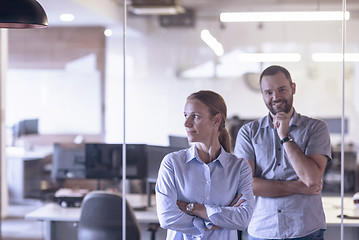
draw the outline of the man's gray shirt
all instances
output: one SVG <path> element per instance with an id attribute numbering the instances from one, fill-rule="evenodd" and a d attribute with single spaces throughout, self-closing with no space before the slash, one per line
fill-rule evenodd
<path id="1" fill-rule="evenodd" d="M 270 238 L 274 239 L 303 237 L 314 232 L 319 229 L 326 229 L 325 217 L 322 205 L 321 195 L 311 195 L 295 194 L 287 196 L 272 198 L 268 198 L 256 196 L 254 213 L 248 228 L 249 235 L 259 238 Z M 273 180 L 289 181 L 299 179 L 294 170 L 282 145 L 276 130 L 273 126 L 270 115 L 268 115 L 260 119 L 253 121 L 245 125 L 239 130 L 234 151 L 234 154 L 241 158 L 254 162 L 255 166 L 255 172 L 254 177 Z M 305 155 L 317 154 L 321 154 L 331 158 L 331 148 L 329 131 L 327 125 L 324 121 L 300 115 L 294 111 L 290 124 L 289 132 L 293 137 L 295 142 Z"/>

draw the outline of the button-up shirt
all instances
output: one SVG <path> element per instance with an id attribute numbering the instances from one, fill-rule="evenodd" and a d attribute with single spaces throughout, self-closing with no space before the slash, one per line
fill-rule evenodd
<path id="1" fill-rule="evenodd" d="M 324 212 L 322 206 L 321 195 L 311 195 L 296 194 L 282 197 L 270 198 L 255 196 L 255 208 L 253 216 L 248 228 L 248 233 L 253 236 L 259 238 L 281 239 L 286 238 L 295 238 L 308 235 L 319 229 L 325 229 L 326 225 Z M 294 170 L 276 131 L 273 126 L 270 115 L 261 119 L 256 120 L 245 125 L 239 131 L 234 152 L 237 156 L 254 162 L 255 168 L 255 172 L 254 177 L 265 179 L 286 181 L 297 180 L 298 176 Z M 293 137 L 295 142 L 305 155 L 320 154 L 327 156 L 330 160 L 331 152 L 330 137 L 328 127 L 324 121 L 307 117 L 294 112 L 292 119 L 291 117 L 289 132 Z"/>
<path id="2" fill-rule="evenodd" d="M 167 238 L 172 240 L 189 239 L 217 240 L 222 239 L 237 239 L 237 230 L 243 230 L 247 227 L 253 212 L 254 200 L 252 185 L 253 180 L 250 165 L 246 160 L 237 158 L 234 154 L 227 153 L 222 147 L 219 157 L 213 161 L 207 164 L 200 160 L 195 145 L 190 148 L 172 153 L 164 157 L 160 167 L 156 187 L 156 202 L 159 221 L 163 228 L 168 229 L 167 234 Z M 187 202 L 203 204 L 205 206 L 210 222 L 206 221 L 199 217 L 187 214 L 180 210 L 176 203 L 177 200 Z M 245 200 L 241 207 L 230 207 L 231 203 L 238 194 L 242 194 L 241 199 Z M 214 225 L 220 227 L 219 229 L 206 231 L 206 228 L 210 228 Z"/>

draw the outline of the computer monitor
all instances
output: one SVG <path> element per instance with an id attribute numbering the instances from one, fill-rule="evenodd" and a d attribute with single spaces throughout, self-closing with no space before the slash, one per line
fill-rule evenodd
<path id="1" fill-rule="evenodd" d="M 72 178 L 73 179 L 85 179 L 85 148 L 84 144 L 64 143 L 55 143 L 53 151 L 52 162 L 51 177 L 55 180 Z"/>
<path id="2" fill-rule="evenodd" d="M 118 179 L 122 178 L 122 144 L 91 143 L 87 143 L 85 146 L 85 158 L 86 178 L 91 179 Z M 146 175 L 146 161 L 145 144 L 126 144 L 126 178 L 135 179 L 144 179 Z"/>
<path id="3" fill-rule="evenodd" d="M 342 119 L 340 118 L 323 118 L 323 120 L 327 123 L 329 130 L 331 134 L 336 133 L 341 133 L 341 129 Z M 346 117 L 344 120 L 344 133 L 347 134 L 348 132 L 348 120 Z"/>
<path id="4" fill-rule="evenodd" d="M 168 137 L 169 139 L 169 143 L 171 147 L 186 148 L 190 147 L 190 145 L 187 138 L 188 137 L 180 136 L 169 135 Z"/>
<path id="5" fill-rule="evenodd" d="M 184 148 L 179 147 L 167 146 L 146 145 L 147 165 L 147 180 L 152 182 L 156 181 L 160 165 L 164 157 L 169 153 L 177 151 Z"/>
<path id="6" fill-rule="evenodd" d="M 24 135 L 36 134 L 40 133 L 38 131 L 39 120 L 37 119 L 26 119 L 19 122 L 12 127 L 13 139 L 14 142 L 20 137 Z"/>
<path id="7" fill-rule="evenodd" d="M 153 187 L 155 182 L 156 182 L 160 165 L 164 157 L 169 153 L 177 151 L 184 148 L 183 147 L 163 146 L 150 145 L 146 145 L 147 165 L 146 187 L 147 199 L 147 206 L 150 207 L 151 205 L 151 195 L 154 191 Z"/>

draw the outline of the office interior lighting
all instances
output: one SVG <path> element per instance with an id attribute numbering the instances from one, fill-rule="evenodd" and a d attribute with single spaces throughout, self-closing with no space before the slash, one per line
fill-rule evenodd
<path id="1" fill-rule="evenodd" d="M 217 56 L 221 56 L 224 54 L 224 50 L 222 44 L 219 42 L 217 40 L 207 29 L 201 31 L 201 39 L 214 51 Z"/>
<path id="2" fill-rule="evenodd" d="M 238 55 L 237 59 L 241 62 L 299 62 L 301 59 L 301 54 L 297 53 L 243 53 Z"/>
<path id="3" fill-rule="evenodd" d="M 342 62 L 343 60 L 343 54 L 341 53 L 313 53 L 312 56 L 312 60 L 315 62 Z M 359 62 L 359 53 L 345 53 L 344 56 L 344 60 L 347 62 Z"/>
<path id="4" fill-rule="evenodd" d="M 107 38 L 108 37 L 112 36 L 112 30 L 110 29 L 106 29 L 104 30 L 104 34 Z"/>
<path id="5" fill-rule="evenodd" d="M 129 11 L 137 15 L 173 15 L 185 13 L 185 9 L 183 7 L 176 5 L 172 6 L 129 6 Z"/>
<path id="6" fill-rule="evenodd" d="M 0 0 L 0 28 L 24 29 L 31 28 L 44 28 L 48 27 L 48 21 L 47 16 L 44 10 L 40 4 L 35 0 Z"/>
<path id="7" fill-rule="evenodd" d="M 292 21 L 341 21 L 343 18 L 343 11 L 312 11 L 306 12 L 302 11 L 296 12 L 298 11 L 290 11 L 288 12 L 224 12 L 220 14 L 220 21 L 223 22 L 269 22 Z M 345 20 L 350 20 L 350 13 L 346 10 L 345 15 Z"/>
<path id="8" fill-rule="evenodd" d="M 185 9 L 179 5 L 178 6 L 177 0 L 130 0 L 130 5 L 128 6 L 128 10 L 133 13 L 137 15 L 173 15 L 185 13 Z"/>
<path id="9" fill-rule="evenodd" d="M 62 14 L 60 16 L 60 20 L 64 22 L 70 22 L 74 20 L 75 16 L 73 14 L 67 13 Z"/>

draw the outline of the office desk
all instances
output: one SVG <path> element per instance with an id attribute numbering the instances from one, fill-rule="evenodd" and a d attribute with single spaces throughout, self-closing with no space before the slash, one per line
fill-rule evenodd
<path id="1" fill-rule="evenodd" d="M 9 201 L 15 203 L 19 203 L 24 202 L 26 198 L 34 192 L 40 191 L 41 187 L 42 169 L 41 160 L 50 154 L 48 150 L 28 152 L 22 151 L 21 152 L 21 148 L 13 148 L 9 147 L 6 149 L 7 167 L 7 178 L 9 193 Z"/>
<path id="2" fill-rule="evenodd" d="M 324 196 L 323 199 L 323 207 L 325 212 L 326 218 L 327 226 L 340 226 L 341 221 L 340 217 L 337 216 L 341 214 L 341 199 L 340 197 Z M 356 208 L 351 197 L 344 197 L 344 209 L 343 214 L 349 216 L 354 217 L 358 217 L 358 219 L 350 219 L 344 218 L 344 219 L 343 223 L 345 227 L 359 227 L 359 208 Z"/>
<path id="3" fill-rule="evenodd" d="M 338 197 L 327 196 L 323 196 L 323 205 L 326 217 L 327 229 L 325 232 L 325 240 L 336 240 L 340 239 L 341 229 L 340 224 L 341 226 L 341 218 L 337 216 L 341 214 L 341 199 L 338 195 Z M 358 219 L 351 219 L 345 218 L 343 219 L 344 239 L 347 240 L 355 240 L 359 239 L 359 208 L 356 208 L 353 202 L 352 197 L 344 197 L 343 206 L 344 204 L 344 209 L 343 214 L 352 217 L 358 217 Z"/>
<path id="4" fill-rule="evenodd" d="M 56 203 L 49 203 L 29 213 L 24 218 L 28 220 L 32 220 L 43 221 L 45 224 L 45 240 L 77 240 L 77 230 L 76 226 L 80 218 L 81 208 L 64 208 Z M 158 223 L 158 220 L 156 210 L 154 206 L 146 207 L 146 210 L 133 211 L 138 222 L 141 224 Z M 130 205 L 135 208 L 142 207 L 147 205 L 147 195 L 143 194 L 126 194 L 126 198 Z M 152 196 L 152 202 L 154 202 L 154 196 Z"/>

